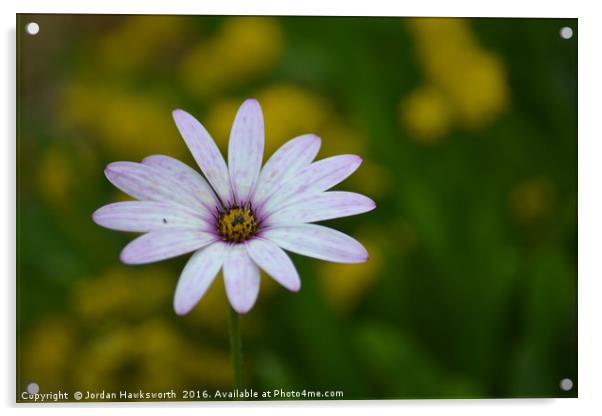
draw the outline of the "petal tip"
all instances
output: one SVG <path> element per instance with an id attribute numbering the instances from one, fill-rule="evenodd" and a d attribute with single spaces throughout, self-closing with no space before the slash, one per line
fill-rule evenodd
<path id="1" fill-rule="evenodd" d="M 241 112 L 245 114 L 250 114 L 258 116 L 263 117 L 263 114 L 261 106 L 258 100 L 254 98 L 247 98 L 241 105 L 239 109 L 239 112 Z"/>
<path id="2" fill-rule="evenodd" d="M 101 225 L 99 222 L 99 216 L 102 209 L 102 208 L 103 207 L 99 208 L 92 213 L 91 218 L 93 222 L 99 225 Z"/>
<path id="3" fill-rule="evenodd" d="M 362 263 L 365 262 L 369 260 L 369 253 L 364 248 L 364 254 L 363 252 L 361 257 L 360 255 L 360 261 L 358 262 Z"/>
<path id="4" fill-rule="evenodd" d="M 192 115 L 184 110 L 180 109 L 174 109 L 172 112 L 172 116 L 174 120 L 178 126 L 179 128 L 180 124 L 178 123 L 186 122 L 184 121 L 192 119 L 196 120 Z"/>
<path id="5" fill-rule="evenodd" d="M 232 308 L 239 314 L 243 315 L 247 313 L 252 309 L 252 304 L 251 306 L 233 305 L 232 304 Z"/>
<path id="6" fill-rule="evenodd" d="M 260 106 L 259 102 L 256 98 L 250 97 L 243 102 L 243 105 L 253 105 Z"/>
<path id="7" fill-rule="evenodd" d="M 124 169 L 126 169 L 133 163 L 131 162 L 112 162 L 107 165 L 106 166 L 104 170 L 105 176 L 109 179 L 114 176 L 124 172 Z"/>
<path id="8" fill-rule="evenodd" d="M 306 139 L 308 143 L 315 146 L 319 144 L 321 144 L 321 137 L 316 134 L 311 133 L 306 135 Z"/>
<path id="9" fill-rule="evenodd" d="M 105 175 L 107 175 L 115 171 L 115 167 L 114 162 L 112 163 L 108 163 L 110 164 L 106 165 L 104 171 Z"/>
<path id="10" fill-rule="evenodd" d="M 176 315 L 181 316 L 187 315 L 192 309 L 191 307 L 187 307 L 181 304 L 179 304 L 176 302 L 174 302 L 174 313 L 175 311 Z"/>
<path id="11" fill-rule="evenodd" d="M 127 246 L 121 252 L 119 257 L 121 262 L 128 265 L 132 265 L 139 264 L 135 259 L 130 253 Z"/>

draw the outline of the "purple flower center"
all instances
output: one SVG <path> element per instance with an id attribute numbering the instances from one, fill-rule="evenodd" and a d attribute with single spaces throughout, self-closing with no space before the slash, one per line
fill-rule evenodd
<path id="1" fill-rule="evenodd" d="M 247 240 L 254 236 L 258 228 L 258 223 L 254 214 L 250 208 L 244 208 L 236 206 L 233 206 L 220 214 L 217 226 L 219 234 L 222 236 L 225 241 L 236 243 L 239 243 Z"/>

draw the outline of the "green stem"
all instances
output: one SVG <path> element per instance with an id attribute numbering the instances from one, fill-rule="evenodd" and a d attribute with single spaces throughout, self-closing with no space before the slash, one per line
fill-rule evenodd
<path id="1" fill-rule="evenodd" d="M 242 373 L 242 340 L 240 330 L 240 315 L 228 304 L 229 312 L 230 342 L 231 358 L 234 376 L 234 389 L 243 390 Z"/>

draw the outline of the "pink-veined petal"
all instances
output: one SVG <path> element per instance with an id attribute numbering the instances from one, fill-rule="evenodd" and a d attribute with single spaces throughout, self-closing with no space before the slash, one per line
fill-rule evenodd
<path id="1" fill-rule="evenodd" d="M 178 229 L 171 229 L 169 230 L 160 230 L 152 231 L 137 238 L 132 241 L 122 250 L 120 258 L 123 263 L 130 264 L 143 264 L 155 262 L 179 256 L 197 250 L 219 239 L 215 234 L 198 230 Z"/>
<path id="2" fill-rule="evenodd" d="M 244 244 L 236 244 L 230 246 L 226 253 L 223 269 L 226 292 L 231 305 L 235 311 L 242 314 L 248 312 L 253 306 L 258 296 L 260 283 L 260 273 L 258 268 L 249 256 Z"/>
<path id="3" fill-rule="evenodd" d="M 197 251 L 189 260 L 183 270 L 178 281 L 174 297 L 174 309 L 177 314 L 181 315 L 188 314 L 203 296 L 215 278 L 223 264 L 228 245 L 220 241 L 217 241 Z"/>
<path id="4" fill-rule="evenodd" d="M 280 147 L 267 161 L 261 171 L 254 194 L 252 198 L 255 206 L 257 206 L 263 203 L 271 194 L 278 185 L 286 181 L 312 162 L 318 153 L 321 144 L 321 140 L 318 136 L 311 134 L 306 134 L 290 140 Z"/>
<path id="5" fill-rule="evenodd" d="M 264 123 L 262 110 L 256 99 L 248 99 L 240 107 L 233 123 L 230 135 L 228 153 L 228 164 L 232 189 L 238 204 L 242 205 L 249 201 L 249 197 L 255 186 L 260 171 L 264 147 Z"/>
<path id="6" fill-rule="evenodd" d="M 202 204 L 206 207 L 209 212 L 215 212 L 215 209 L 222 204 L 210 186 L 200 173 L 184 163 L 172 157 L 163 155 L 153 155 L 145 158 L 141 163 L 155 168 L 165 175 L 170 176 L 183 188 L 188 192 Z"/>
<path id="7" fill-rule="evenodd" d="M 366 250 L 358 241 L 343 233 L 333 229 L 319 225 L 313 224 L 301 224 L 301 225 L 278 227 L 266 230 L 262 232 L 261 236 L 274 242 L 284 249 L 293 252 L 303 255 L 323 260 L 339 263 L 359 263 L 368 260 L 368 254 Z"/>
<path id="8" fill-rule="evenodd" d="M 285 204 L 288 204 L 306 197 L 310 195 L 322 192 L 338 184 L 352 174 L 359 166 L 362 160 L 359 156 L 351 155 L 339 155 L 317 161 L 299 171 L 296 175 L 278 186 L 274 192 L 260 209 L 261 215 L 268 215 Z"/>
<path id="9" fill-rule="evenodd" d="M 351 192 L 335 191 L 319 193 L 286 205 L 267 217 L 264 221 L 267 227 L 313 222 L 355 215 L 369 211 L 375 208 L 375 203 L 369 198 L 363 195 Z"/>
<path id="10" fill-rule="evenodd" d="M 140 200 L 168 202 L 180 204 L 192 209 L 203 208 L 195 198 L 168 175 L 163 174 L 156 168 L 139 163 L 133 162 L 112 162 L 105 169 L 105 174 L 109 181 L 119 189 L 131 196 Z"/>
<path id="11" fill-rule="evenodd" d="M 301 283 L 299 275 L 290 257 L 277 245 L 273 242 L 269 240 L 261 238 L 254 238 L 245 243 L 249 254 L 252 260 L 275 280 L 287 289 L 295 292 L 300 289 Z"/>
<path id="12" fill-rule="evenodd" d="M 164 202 L 142 201 L 127 201 L 114 203 L 101 207 L 93 213 L 93 219 L 97 224 L 110 229 L 134 232 L 146 232 L 163 229 L 175 229 L 179 228 L 203 230 L 211 230 L 211 223 L 200 215 L 180 205 Z"/>
<path id="13" fill-rule="evenodd" d="M 191 115 L 181 109 L 173 110 L 173 117 L 180 133 L 201 170 L 223 203 L 227 206 L 232 200 L 232 195 L 228 170 L 225 161 L 216 144 L 202 124 Z"/>

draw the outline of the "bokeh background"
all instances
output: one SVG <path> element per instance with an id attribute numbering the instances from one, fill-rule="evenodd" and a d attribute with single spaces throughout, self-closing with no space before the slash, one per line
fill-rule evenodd
<path id="1" fill-rule="evenodd" d="M 365 193 L 378 202 L 375 212 L 327 223 L 360 238 L 371 254 L 369 262 L 359 265 L 333 264 L 292 255 L 302 275 L 302 292 L 291 294 L 264 276 L 256 308 L 242 318 L 246 385 L 256 389 L 343 390 L 346 398 L 387 398 L 576 397 L 577 387 L 577 20 L 573 19 L 495 19 L 52 15 L 19 15 L 17 23 L 18 61 L 18 214 L 17 393 L 34 381 L 45 391 L 146 389 L 150 390 L 231 388 L 226 298 L 220 278 L 189 317 L 175 316 L 171 298 L 186 257 L 146 266 L 124 266 L 118 261 L 119 251 L 134 235 L 102 229 L 91 221 L 91 213 L 103 204 L 127 198 L 106 181 L 102 168 L 111 161 L 140 159 L 161 152 L 195 165 L 171 118 L 171 109 L 184 108 L 199 118 L 224 151 L 236 108 L 246 97 L 255 96 L 265 110 L 267 155 L 296 134 L 317 133 L 324 141 L 319 157 L 353 152 L 364 157 L 363 166 L 339 188 Z M 22 30 L 30 20 L 41 25 L 36 37 Z M 562 378 L 571 378 L 575 385 L 568 393 L 558 386 Z M 558 32 L 565 26 L 573 27 L 574 37 L 565 40 Z"/>

